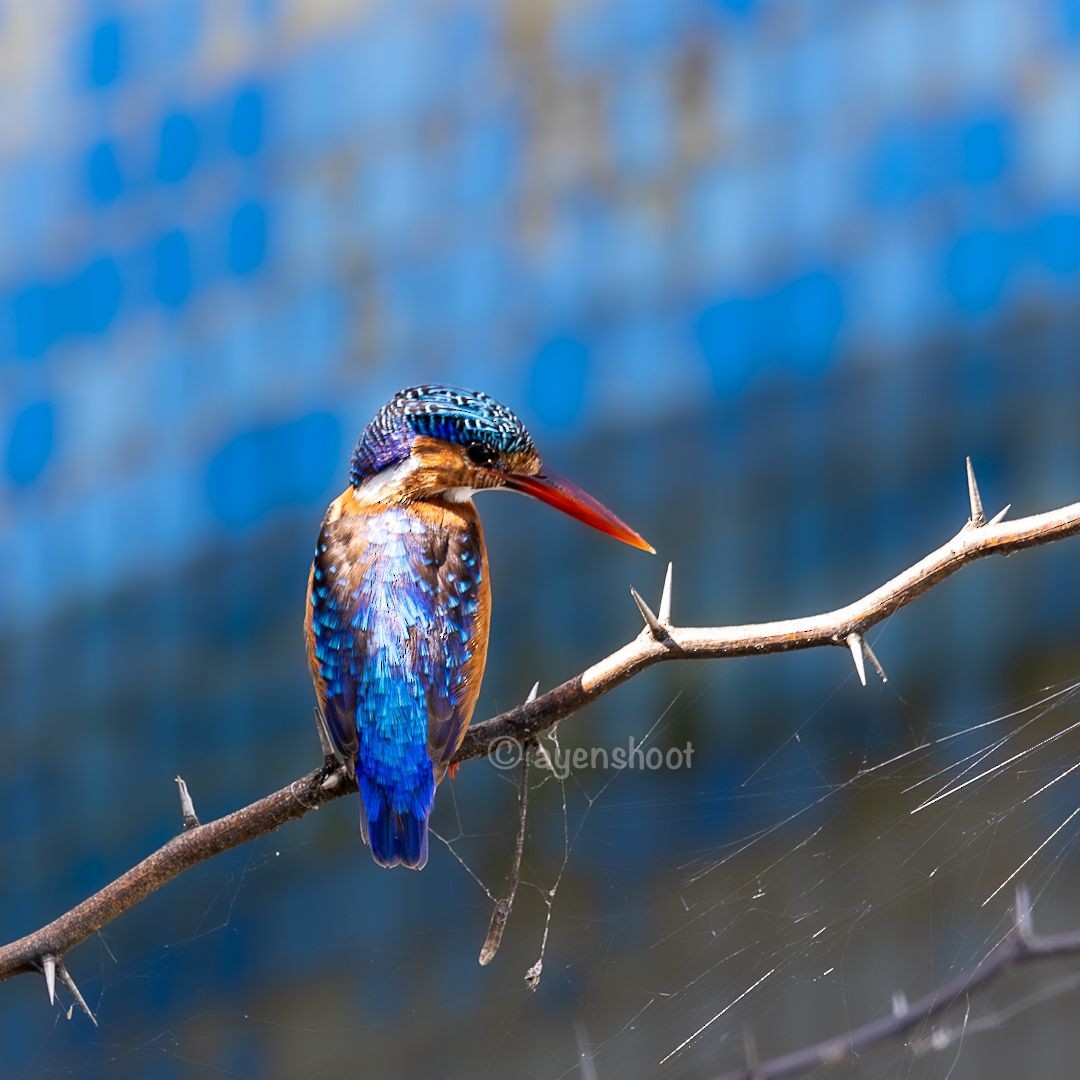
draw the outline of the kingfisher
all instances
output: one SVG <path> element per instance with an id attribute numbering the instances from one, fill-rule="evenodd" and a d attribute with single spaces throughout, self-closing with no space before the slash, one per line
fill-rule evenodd
<path id="1" fill-rule="evenodd" d="M 422 868 L 428 859 L 428 823 L 436 792 L 465 734 L 477 702 L 487 655 L 491 593 L 483 531 L 472 496 L 479 491 L 505 489 L 526 493 L 631 546 L 653 553 L 651 546 L 598 501 L 543 466 L 527 429 L 513 412 L 484 393 L 443 385 L 404 388 L 382 407 L 361 434 L 350 460 L 350 486 L 330 504 L 321 527 L 309 577 L 304 634 L 321 727 L 360 790 L 360 831 L 378 865 Z"/>

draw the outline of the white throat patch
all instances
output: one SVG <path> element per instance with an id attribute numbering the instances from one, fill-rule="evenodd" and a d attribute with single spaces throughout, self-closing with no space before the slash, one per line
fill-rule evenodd
<path id="1" fill-rule="evenodd" d="M 383 502 L 403 486 L 408 477 L 419 469 L 421 462 L 411 457 L 388 469 L 385 469 L 365 479 L 357 490 L 357 495 L 362 499 L 373 502 Z"/>

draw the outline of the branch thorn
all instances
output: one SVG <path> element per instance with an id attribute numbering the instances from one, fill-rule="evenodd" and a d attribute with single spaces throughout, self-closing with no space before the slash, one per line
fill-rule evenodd
<path id="1" fill-rule="evenodd" d="M 56 957 L 51 954 L 47 954 L 42 957 L 42 968 L 46 983 L 50 1004 L 55 1006 Z"/>
<path id="2" fill-rule="evenodd" d="M 199 827 L 200 825 L 187 784 L 181 776 L 177 775 L 174 780 L 178 786 L 182 820 L 182 827 L 184 831 Z"/>
<path id="3" fill-rule="evenodd" d="M 654 640 L 661 641 L 667 636 L 666 629 L 649 606 L 642 598 L 635 588 L 631 587 L 631 594 L 646 625 L 648 631 Z"/>
<path id="4" fill-rule="evenodd" d="M 971 458 L 969 455 L 966 459 L 966 466 L 970 508 L 969 525 L 973 528 L 981 528 L 986 522 L 984 509 Z"/>
<path id="5" fill-rule="evenodd" d="M 535 701 L 538 695 L 539 687 L 539 681 L 536 681 L 533 685 L 526 698 L 524 704 L 528 705 Z"/>
<path id="6" fill-rule="evenodd" d="M 888 677 L 883 668 L 879 660 L 869 644 L 865 639 L 862 639 L 862 646 L 865 653 L 883 683 L 888 683 Z"/>
<path id="7" fill-rule="evenodd" d="M 76 1002 L 82 1009 L 97 1028 L 98 1023 L 81 992 L 64 964 L 62 958 L 58 958 L 56 962 L 57 972 L 65 986 Z"/>
<path id="8" fill-rule="evenodd" d="M 1030 941 L 1034 933 L 1033 929 L 1032 906 L 1029 890 L 1025 884 L 1021 883 L 1016 886 L 1014 914 L 1016 934 L 1020 941 L 1026 943 Z"/>
<path id="9" fill-rule="evenodd" d="M 995 525 L 1002 522 L 1011 508 L 1011 504 L 1007 504 L 1003 509 L 998 512 L 995 516 L 987 521 L 986 525 Z"/>
<path id="10" fill-rule="evenodd" d="M 864 658 L 868 659 L 884 684 L 888 682 L 888 677 L 879 660 L 867 641 L 857 632 L 851 632 L 845 639 L 851 653 L 860 682 L 863 686 L 867 686 Z"/>
<path id="11" fill-rule="evenodd" d="M 671 622 L 671 593 L 672 585 L 673 565 L 670 561 L 667 566 L 658 612 L 658 621 L 664 626 L 669 626 Z"/>
<path id="12" fill-rule="evenodd" d="M 846 641 L 852 656 L 857 674 L 861 684 L 864 688 L 867 684 L 864 658 L 864 643 L 862 638 L 856 631 L 847 635 Z"/>

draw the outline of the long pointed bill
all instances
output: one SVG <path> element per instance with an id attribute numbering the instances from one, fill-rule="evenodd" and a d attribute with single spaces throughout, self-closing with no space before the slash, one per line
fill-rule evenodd
<path id="1" fill-rule="evenodd" d="M 510 474 L 505 477 L 505 486 L 537 498 L 610 536 L 636 548 L 655 554 L 655 549 L 638 534 L 594 498 L 566 479 L 548 472 L 538 475 Z"/>

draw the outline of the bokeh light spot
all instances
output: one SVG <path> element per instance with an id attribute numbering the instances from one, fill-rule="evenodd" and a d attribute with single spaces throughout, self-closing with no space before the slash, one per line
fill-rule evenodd
<path id="1" fill-rule="evenodd" d="M 239 207 L 233 215 L 229 225 L 228 256 L 229 267 L 234 274 L 241 275 L 251 273 L 261 265 L 265 256 L 267 217 L 265 208 L 260 203 L 250 202 Z"/>
<path id="2" fill-rule="evenodd" d="M 6 455 L 6 468 L 11 481 L 17 486 L 27 486 L 36 481 L 44 469 L 52 453 L 54 441 L 54 412 L 52 404 L 47 401 L 39 401 L 23 407 L 15 416 Z"/>
<path id="3" fill-rule="evenodd" d="M 324 496 L 338 461 L 342 435 L 338 418 L 326 413 L 313 413 L 303 417 L 241 433 L 229 441 L 210 461 L 207 471 L 207 493 L 212 510 L 220 521 L 233 528 L 246 528 L 282 507 L 314 505 Z"/>

